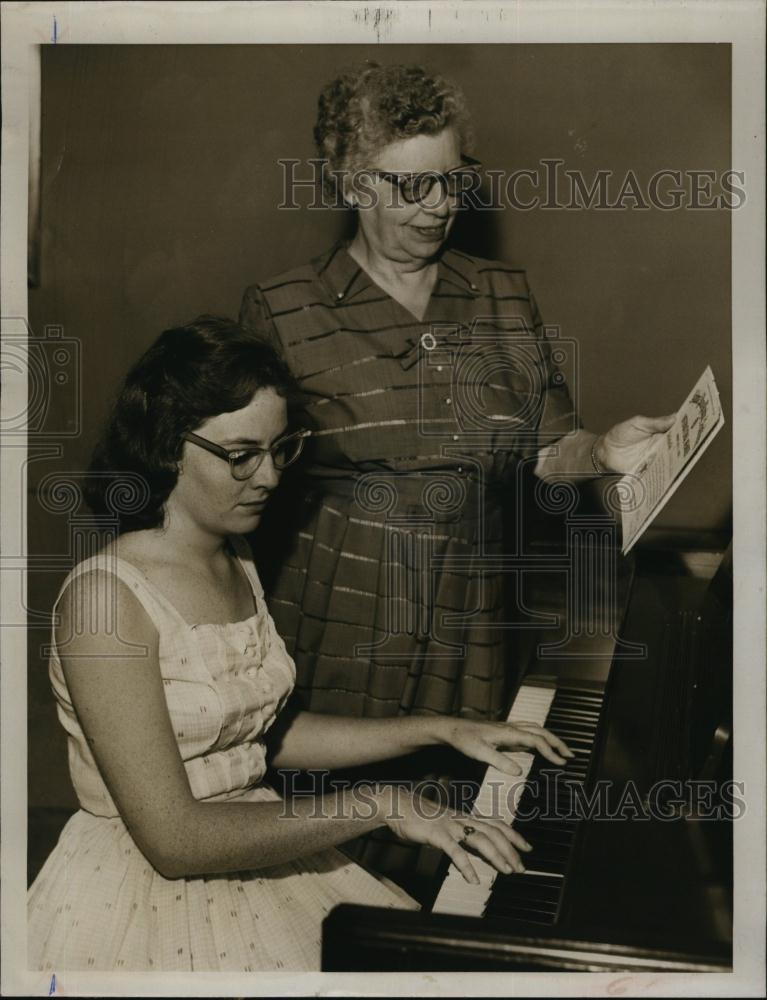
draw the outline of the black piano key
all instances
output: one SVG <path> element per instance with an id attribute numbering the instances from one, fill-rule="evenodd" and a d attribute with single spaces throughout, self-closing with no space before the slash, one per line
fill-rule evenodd
<path id="1" fill-rule="evenodd" d="M 555 696 L 552 702 L 552 706 L 556 707 L 564 705 L 577 707 L 580 706 L 590 709 L 597 709 L 601 708 L 604 702 L 604 698 L 600 696 L 583 696 L 567 693 L 560 691 Z"/>
<path id="2" fill-rule="evenodd" d="M 547 717 L 553 717 L 571 715 L 574 717 L 580 717 L 590 719 L 598 718 L 601 713 L 601 706 L 588 705 L 573 703 L 561 703 L 551 707 Z"/>
<path id="3" fill-rule="evenodd" d="M 586 756 L 579 754 L 566 759 L 565 764 L 560 766 L 560 770 L 564 776 L 577 770 L 589 768 L 591 755 Z"/>
<path id="4" fill-rule="evenodd" d="M 578 712 L 557 712 L 550 715 L 546 721 L 546 728 L 551 728 L 556 725 L 569 723 L 578 724 L 588 727 L 594 730 L 598 729 L 598 723 L 599 717 L 598 713 L 593 714 Z"/>
<path id="5" fill-rule="evenodd" d="M 589 767 L 589 762 L 573 758 L 567 764 L 563 766 L 562 771 L 564 779 L 574 784 L 582 784 Z"/>
<path id="6" fill-rule="evenodd" d="M 571 689 L 559 688 L 553 699 L 553 704 L 575 703 L 601 706 L 604 701 L 604 695 L 596 692 L 590 693 L 582 692 L 578 692 Z"/>
<path id="7" fill-rule="evenodd" d="M 517 822 L 528 822 L 538 820 L 549 820 L 561 823 L 571 823 L 578 819 L 576 794 L 572 788 L 561 785 L 559 787 L 542 790 L 540 795 L 523 795 L 520 799 L 517 809 Z"/>
<path id="8" fill-rule="evenodd" d="M 524 855 L 524 862 L 527 869 L 537 871 L 545 871 L 560 875 L 564 875 L 567 869 L 572 848 L 537 847 Z"/>
<path id="9" fill-rule="evenodd" d="M 578 726 L 565 723 L 558 723 L 550 727 L 550 731 L 568 743 L 570 736 L 585 740 L 593 745 L 597 738 L 597 733 L 596 729 L 585 729 Z"/>
<path id="10" fill-rule="evenodd" d="M 561 830 L 546 830 L 541 827 L 529 829 L 523 834 L 534 850 L 541 847 L 557 847 L 570 849 L 573 842 L 573 832 Z M 528 867 L 526 859 L 525 866 Z"/>
<path id="11" fill-rule="evenodd" d="M 560 897 L 548 900 L 522 895 L 517 896 L 501 894 L 492 894 L 486 905 L 484 912 L 486 916 L 507 916 L 510 910 L 524 909 L 529 912 L 538 914 L 539 918 L 547 916 L 554 920 L 560 908 Z"/>
<path id="12" fill-rule="evenodd" d="M 575 701 L 562 701 L 553 703 L 549 711 L 549 715 L 564 714 L 571 713 L 580 715 L 597 716 L 601 713 L 602 705 Z"/>
<path id="13" fill-rule="evenodd" d="M 559 718 L 551 721 L 547 726 L 550 731 L 558 735 L 562 731 L 568 731 L 595 739 L 598 731 L 598 727 L 584 720 L 568 720 Z"/>
<path id="14" fill-rule="evenodd" d="M 580 748 L 584 748 L 590 750 L 593 748 L 595 740 L 591 737 L 586 737 L 581 734 L 574 734 L 564 731 L 560 731 L 555 734 L 565 741 L 571 750 L 576 750 Z"/>
<path id="15" fill-rule="evenodd" d="M 500 876 L 496 879 L 491 895 L 497 899 L 510 899 L 534 901 L 538 902 L 542 905 L 552 903 L 556 904 L 561 893 L 561 879 L 553 879 L 553 884 L 548 884 L 542 876 L 518 874 L 511 876 Z"/>
<path id="16" fill-rule="evenodd" d="M 531 871 L 536 871 L 549 872 L 556 875 L 564 877 L 567 873 L 570 862 L 571 850 L 558 854 L 554 853 L 542 853 L 529 861 Z"/>
<path id="17" fill-rule="evenodd" d="M 543 831 L 544 836 L 550 837 L 556 834 L 560 836 L 573 835 L 578 822 L 577 817 L 564 814 L 556 817 L 552 814 L 531 816 L 515 820 L 514 829 L 521 833 L 533 845 L 533 841 L 529 839 L 539 830 Z"/>
<path id="18" fill-rule="evenodd" d="M 550 876 L 522 875 L 499 876 L 496 880 L 485 910 L 486 916 L 511 916 L 513 912 L 521 910 L 540 919 L 549 918 L 553 923 L 560 906 L 563 884 L 563 879 Z"/>
<path id="19" fill-rule="evenodd" d="M 537 910 L 517 906 L 519 907 L 505 907 L 501 912 L 496 913 L 493 907 L 489 907 L 485 912 L 484 916 L 496 917 L 500 917 L 504 919 L 520 921 L 527 923 L 550 926 L 556 922 L 556 913 L 545 912 L 541 912 Z"/>
<path id="20" fill-rule="evenodd" d="M 591 697 L 604 697 L 603 688 L 587 685 L 581 682 L 564 679 L 558 684 L 557 691 L 565 693 L 582 693 Z"/>
<path id="21" fill-rule="evenodd" d="M 548 918 L 551 922 L 555 921 L 560 905 L 559 900 L 548 902 L 534 899 L 491 897 L 485 908 L 484 915 L 488 917 L 509 917 L 513 911 L 523 910 L 541 920 Z"/>
<path id="22" fill-rule="evenodd" d="M 598 717 L 601 713 L 600 707 L 587 705 L 565 704 L 558 704 L 551 707 L 547 717 L 565 716 L 570 715 L 577 717 L 593 718 Z"/>
<path id="23" fill-rule="evenodd" d="M 572 795 L 575 785 L 583 781 L 583 777 L 588 769 L 588 761 L 573 761 L 572 769 L 543 767 L 522 794 L 519 801 L 520 805 L 524 802 L 537 803 L 541 805 L 547 803 L 560 796 L 564 798 Z"/>
<path id="24" fill-rule="evenodd" d="M 573 728 L 581 728 L 590 733 L 596 732 L 598 725 L 595 720 L 572 715 L 557 715 L 556 717 L 546 720 L 546 728 L 552 731 L 558 727 Z"/>
<path id="25" fill-rule="evenodd" d="M 559 768 L 537 753 L 518 803 L 514 829 L 531 844 L 532 850 L 521 855 L 527 870 L 549 873 L 545 875 L 496 875 L 484 915 L 550 925 L 555 922 L 564 890 L 565 881 L 581 816 L 577 809 L 578 795 L 585 788 L 599 726 L 604 700 L 601 693 L 586 689 L 560 688 L 556 693 L 544 725 L 574 751 L 576 755 Z"/>
<path id="26" fill-rule="evenodd" d="M 557 735 L 567 732 L 589 738 L 596 739 L 597 727 L 576 721 L 558 720 L 560 719 L 551 722 L 547 727 L 551 732 Z"/>
<path id="27" fill-rule="evenodd" d="M 542 910 L 555 911 L 559 906 L 562 893 L 563 878 L 550 876 L 558 884 L 551 888 L 528 884 L 535 876 L 520 875 L 514 877 L 517 881 L 507 882 L 502 875 L 498 877 L 492 891 L 488 903 L 492 902 L 495 907 L 517 905 L 534 906 Z"/>
<path id="28" fill-rule="evenodd" d="M 563 780 L 574 789 L 584 789 L 589 768 L 585 767 L 576 769 L 568 769 L 565 774 Z"/>
<path id="29" fill-rule="evenodd" d="M 564 729 L 552 730 L 553 733 L 558 736 L 566 743 L 570 750 L 576 751 L 584 749 L 588 750 L 590 754 L 593 750 L 596 740 L 591 734 L 581 733 L 569 730 Z M 565 757 L 565 762 L 574 760 L 574 757 Z M 577 756 L 584 757 L 583 753 Z M 562 767 L 563 765 L 553 765 Z"/>
<path id="30" fill-rule="evenodd" d="M 535 823 L 553 824 L 570 829 L 582 818 L 579 809 L 579 799 L 570 782 L 536 796 L 530 795 L 520 797 L 514 824 L 519 829 Z"/>
<path id="31" fill-rule="evenodd" d="M 493 895 L 504 896 L 516 895 L 520 898 L 534 896 L 541 899 L 556 899 L 561 890 L 562 880 L 554 875 L 531 872 L 529 873 L 498 874 L 491 891 Z"/>
<path id="32" fill-rule="evenodd" d="M 543 818 L 539 816 L 524 820 L 515 821 L 514 828 L 519 832 L 535 847 L 535 842 L 531 838 L 538 834 L 548 842 L 552 842 L 555 837 L 561 841 L 565 836 L 570 837 L 574 835 L 576 825 L 567 817 L 549 817 Z"/>
<path id="33" fill-rule="evenodd" d="M 563 722 L 559 722 L 548 727 L 553 734 L 558 736 L 566 742 L 569 742 L 569 736 L 576 737 L 583 740 L 587 740 L 593 745 L 597 738 L 597 728 L 589 729 Z"/>
<path id="34" fill-rule="evenodd" d="M 549 713 L 560 711 L 575 711 L 593 713 L 601 712 L 602 702 L 592 702 L 575 699 L 559 698 L 555 698 L 550 707 Z"/>

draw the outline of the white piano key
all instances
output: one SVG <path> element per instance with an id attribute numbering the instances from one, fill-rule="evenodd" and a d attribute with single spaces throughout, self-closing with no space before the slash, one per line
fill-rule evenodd
<path id="1" fill-rule="evenodd" d="M 534 760 L 534 754 L 522 751 L 508 751 L 503 753 L 521 769 L 520 775 L 510 775 L 492 766 L 488 768 L 472 809 L 473 816 L 502 819 L 511 825 L 516 815 L 516 809 Z M 468 884 L 452 863 L 433 907 L 433 912 L 452 913 L 462 915 L 481 916 L 488 902 L 497 873 L 495 869 L 480 858 L 472 857 L 472 863 L 480 879 L 480 885 Z M 524 685 L 519 690 L 508 716 L 507 722 L 525 721 L 544 725 L 555 694 L 555 689 Z"/>

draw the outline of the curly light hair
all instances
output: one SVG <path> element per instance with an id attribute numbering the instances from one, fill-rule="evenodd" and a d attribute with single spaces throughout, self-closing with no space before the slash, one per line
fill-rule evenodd
<path id="1" fill-rule="evenodd" d="M 339 178 L 343 178 L 342 188 L 346 188 L 349 173 L 371 166 L 377 153 L 388 144 L 422 134 L 434 135 L 449 127 L 456 131 L 463 152 L 468 152 L 473 141 L 470 119 L 464 95 L 456 85 L 420 66 L 390 65 L 369 62 L 348 70 L 326 85 L 320 94 L 314 136 L 320 156 L 328 161 L 330 173 L 325 175 L 326 185 L 330 191 L 337 191 Z"/>

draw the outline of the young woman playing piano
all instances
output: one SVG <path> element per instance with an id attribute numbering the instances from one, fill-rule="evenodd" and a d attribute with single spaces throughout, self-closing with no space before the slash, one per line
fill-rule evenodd
<path id="1" fill-rule="evenodd" d="M 373 786 L 287 806 L 264 780 L 267 763 L 277 768 L 333 768 L 387 759 L 437 743 L 514 773 L 501 748 L 530 748 L 558 765 L 571 753 L 561 741 L 534 723 L 515 725 L 442 717 L 351 719 L 298 711 L 269 731 L 291 694 L 296 671 L 268 613 L 250 551 L 242 536 L 255 528 L 283 469 L 298 458 L 306 433 L 290 424 L 293 379 L 272 350 L 229 321 L 207 317 L 162 334 L 128 374 L 93 466 L 91 503 L 97 514 L 107 513 L 117 490 L 139 487 L 135 508 L 121 515 L 119 536 L 72 570 L 60 592 L 50 671 L 60 719 L 68 735 L 71 775 L 81 808 L 69 821 L 29 895 L 29 966 L 43 970 L 212 970 L 319 969 L 321 920 L 342 900 L 411 908 L 417 904 L 348 860 L 334 846 L 385 824 L 404 840 L 441 847 L 468 880 L 475 878 L 470 851 L 506 872 L 519 869 L 526 842 L 501 821 L 421 808 L 412 790 Z"/>

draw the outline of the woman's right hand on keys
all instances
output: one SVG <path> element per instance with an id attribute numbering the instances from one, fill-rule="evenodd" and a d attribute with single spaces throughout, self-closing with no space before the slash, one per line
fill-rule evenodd
<path id="1" fill-rule="evenodd" d="M 477 884 L 479 879 L 471 858 L 473 853 L 504 874 L 525 871 L 520 855 L 533 849 L 526 840 L 506 823 L 498 819 L 482 819 L 444 807 L 436 802 L 416 796 L 402 788 L 388 786 L 384 795 L 384 818 L 387 826 L 402 840 L 434 846 L 445 852 L 467 882 Z"/>

